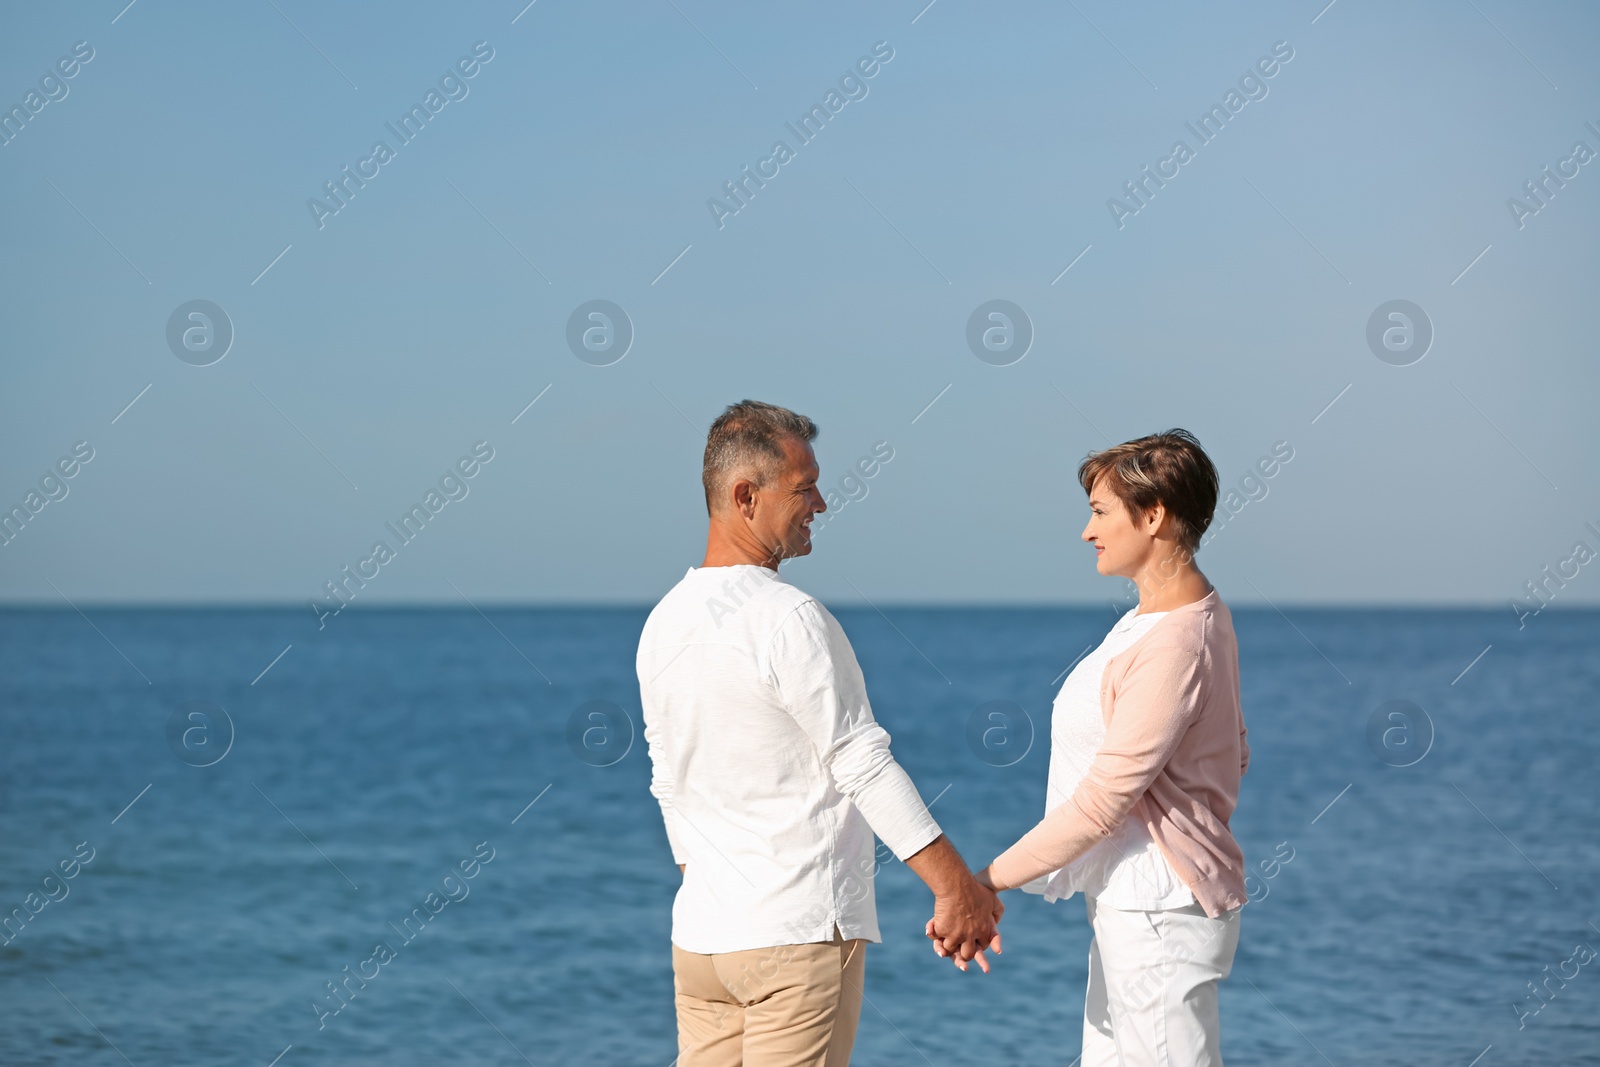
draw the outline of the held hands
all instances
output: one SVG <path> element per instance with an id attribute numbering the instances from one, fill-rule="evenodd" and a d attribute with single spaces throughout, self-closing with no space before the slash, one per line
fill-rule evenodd
<path id="1" fill-rule="evenodd" d="M 942 958 L 950 958 L 956 967 L 964 972 L 974 958 L 983 972 L 991 970 L 984 951 L 991 948 L 997 955 L 1002 952 L 1001 939 L 997 926 L 1005 907 L 990 884 L 985 871 L 976 876 L 965 879 L 953 892 L 936 898 L 934 915 L 926 925 L 925 934 L 932 942 L 936 954 Z"/>
<path id="2" fill-rule="evenodd" d="M 935 911 L 925 930 L 940 957 L 951 958 L 957 967 L 965 971 L 969 962 L 977 958 L 981 970 L 988 972 L 988 962 L 983 953 L 985 949 L 1001 950 L 997 924 L 1004 910 L 987 878 L 982 873 L 975 878 L 946 836 L 941 835 L 904 861 L 935 893 Z"/>

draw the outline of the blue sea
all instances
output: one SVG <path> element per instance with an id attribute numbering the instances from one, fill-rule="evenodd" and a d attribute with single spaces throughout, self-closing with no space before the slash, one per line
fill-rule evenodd
<path id="1" fill-rule="evenodd" d="M 648 785 L 632 656 L 646 610 L 347 610 L 318 631 L 309 611 L 85 609 L 0 612 L 0 906 L 8 921 L 0 948 L 0 1065 L 627 1065 L 667 1067 L 675 1058 L 668 920 L 677 877 Z M 1600 718 L 1600 612 L 1547 610 L 1519 629 L 1512 611 L 1235 610 L 1252 762 L 1232 824 L 1253 871 L 1235 968 L 1222 990 L 1223 1053 L 1233 1064 L 1487 1067 L 1600 1063 Z M 913 609 L 839 610 L 898 756 L 968 861 L 984 863 L 1043 813 L 1051 699 L 1066 668 L 1113 624 L 1113 607 L 1051 610 Z M 1072 1064 L 1078 1055 L 1088 936 L 1082 903 L 1009 894 L 1004 953 L 991 975 L 961 974 L 933 956 L 921 934 L 931 897 L 904 865 L 890 859 L 876 877 L 884 944 L 871 947 L 856 1064 Z"/>

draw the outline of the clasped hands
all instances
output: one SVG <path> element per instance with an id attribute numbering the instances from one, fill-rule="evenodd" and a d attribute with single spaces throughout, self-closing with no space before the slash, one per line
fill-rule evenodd
<path id="1" fill-rule="evenodd" d="M 989 880 L 985 870 L 958 883 L 953 891 L 936 898 L 934 915 L 925 926 L 925 935 L 932 941 L 934 950 L 940 958 L 950 958 L 956 967 L 965 972 L 974 959 L 985 974 L 991 970 L 984 951 L 991 949 L 997 954 L 1003 953 L 998 925 L 1005 908 Z"/>

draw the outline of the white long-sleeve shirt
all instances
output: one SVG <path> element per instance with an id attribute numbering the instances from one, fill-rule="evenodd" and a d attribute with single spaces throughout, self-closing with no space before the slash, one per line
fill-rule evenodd
<path id="1" fill-rule="evenodd" d="M 889 735 L 873 719 L 860 666 L 840 625 L 822 605 L 763 566 L 690 568 L 652 611 L 641 634 L 637 663 L 646 739 L 653 768 L 651 791 L 659 802 L 674 860 L 687 868 L 673 907 L 672 942 L 687 951 L 705 954 L 831 940 L 836 923 L 843 937 L 880 941 L 873 891 L 874 833 L 902 860 L 938 838 L 941 831 L 889 749 Z"/>

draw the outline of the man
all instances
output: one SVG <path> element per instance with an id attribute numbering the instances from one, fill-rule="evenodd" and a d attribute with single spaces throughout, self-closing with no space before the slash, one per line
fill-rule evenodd
<path id="1" fill-rule="evenodd" d="M 646 739 L 653 768 L 651 791 L 659 802 L 672 852 L 684 876 L 673 906 L 672 948 L 681 1067 L 846 1067 L 860 1014 L 865 943 L 880 941 L 873 893 L 874 833 L 935 892 L 934 928 L 962 969 L 986 947 L 1000 948 L 995 926 L 1003 909 L 994 893 L 978 885 L 889 751 L 889 736 L 873 719 L 859 665 L 839 624 L 821 604 L 777 576 L 780 560 L 810 553 L 810 521 L 825 507 L 812 442 L 818 430 L 811 420 L 780 407 L 749 400 L 730 406 L 711 426 L 704 455 L 703 481 L 710 522 L 706 555 L 658 604 L 643 627 L 637 659 Z"/>

